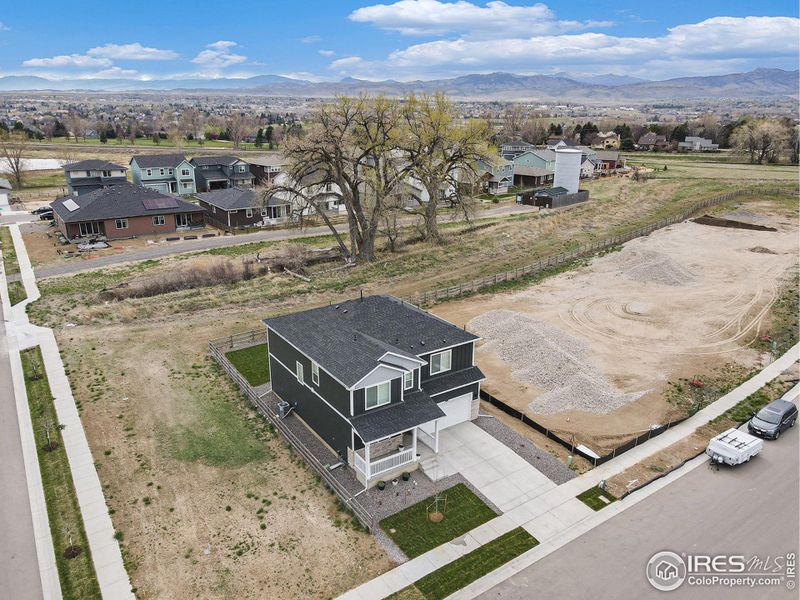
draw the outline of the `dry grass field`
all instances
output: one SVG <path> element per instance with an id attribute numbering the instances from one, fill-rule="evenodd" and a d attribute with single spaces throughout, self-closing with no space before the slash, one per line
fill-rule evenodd
<path id="1" fill-rule="evenodd" d="M 439 247 L 417 241 L 414 227 L 403 230 L 404 243 L 397 253 L 381 251 L 376 263 L 333 272 L 330 263 L 308 268 L 309 282 L 275 273 L 232 284 L 215 284 L 143 298 L 111 299 L 107 291 L 120 285 L 128 287 L 216 262 L 239 264 L 259 252 L 282 252 L 292 243 L 262 243 L 128 265 L 39 282 L 43 297 L 28 309 L 33 321 L 55 327 L 116 527 L 123 534 L 126 557 L 138 596 L 144 598 L 328 598 L 389 569 L 389 561 L 370 536 L 355 529 L 332 497 L 255 414 L 206 354 L 206 340 L 259 327 L 263 317 L 371 293 L 387 293 L 402 296 L 537 261 L 538 257 L 568 250 L 580 243 L 627 231 L 678 212 L 695 202 L 738 187 L 741 182 L 661 179 L 639 183 L 617 177 L 590 182 L 591 202 L 561 213 L 481 220 L 475 226 L 444 224 L 445 244 Z M 331 247 L 330 235 L 300 240 L 309 248 Z"/>

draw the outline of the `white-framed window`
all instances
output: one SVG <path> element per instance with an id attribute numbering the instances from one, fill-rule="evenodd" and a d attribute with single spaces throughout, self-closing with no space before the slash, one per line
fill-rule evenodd
<path id="1" fill-rule="evenodd" d="M 236 214 L 238 213 L 238 209 L 229 211 L 231 214 Z"/>
<path id="2" fill-rule="evenodd" d="M 213 205 L 212 206 L 212 211 L 215 215 L 217 211 L 217 207 Z"/>
<path id="3" fill-rule="evenodd" d="M 181 170 L 181 175 L 184 176 L 189 176 L 190 174 L 190 170 L 185 168 Z"/>
<path id="4" fill-rule="evenodd" d="M 96 235 L 100 233 L 100 228 L 99 223 L 95 222 L 80 222 L 79 225 L 79 231 L 81 236 Z"/>
<path id="5" fill-rule="evenodd" d="M 261 211 L 261 215 L 262 217 L 266 217 L 268 216 L 268 212 L 267 208 L 262 208 Z"/>
<path id="6" fill-rule="evenodd" d="M 404 390 L 407 390 L 413 388 L 414 382 L 414 375 L 413 370 L 404 374 L 403 383 L 404 381 Z"/>
<path id="7" fill-rule="evenodd" d="M 183 182 L 183 184 L 182 184 L 184 188 L 190 188 L 190 183 L 188 182 Z"/>
<path id="8" fill-rule="evenodd" d="M 172 168 L 168 169 L 168 175 L 173 175 L 173 169 Z"/>
<path id="9" fill-rule="evenodd" d="M 367 410 L 381 406 L 390 403 L 391 399 L 391 386 L 390 382 L 386 382 L 365 389 L 365 407 Z"/>
<path id="10" fill-rule="evenodd" d="M 311 363 L 311 367 L 312 381 L 315 385 L 319 386 L 319 366 L 316 362 L 312 361 Z"/>
<path id="11" fill-rule="evenodd" d="M 238 168 L 239 172 L 244 173 L 246 171 L 246 167 L 243 165 L 239 165 Z"/>
<path id="12" fill-rule="evenodd" d="M 451 369 L 451 360 L 452 350 L 448 349 L 449 350 L 430 355 L 430 376 L 448 371 Z"/>
<path id="13" fill-rule="evenodd" d="M 161 225 L 165 225 L 165 216 L 163 215 L 154 215 L 152 221 L 153 219 L 153 225 L 157 226 Z"/>
<path id="14" fill-rule="evenodd" d="M 296 361 L 296 374 L 297 378 L 300 383 L 304 383 L 304 369 L 303 364 L 298 361 Z"/>
<path id="15" fill-rule="evenodd" d="M 102 176 L 105 177 L 110 177 L 111 175 L 111 171 L 106 170 L 102 172 Z"/>
<path id="16" fill-rule="evenodd" d="M 146 171 L 146 175 L 148 176 L 152 176 L 152 169 L 147 169 Z"/>
<path id="17" fill-rule="evenodd" d="M 253 215 L 253 211 L 251 208 L 247 208 L 249 209 L 246 209 L 246 216 L 247 218 L 251 218 Z"/>
<path id="18" fill-rule="evenodd" d="M 115 219 L 115 225 L 116 229 L 121 230 L 127 229 L 128 227 L 128 219 L 126 218 Z"/>
<path id="19" fill-rule="evenodd" d="M 160 170 L 160 174 L 161 176 L 165 175 L 165 169 L 161 168 Z"/>

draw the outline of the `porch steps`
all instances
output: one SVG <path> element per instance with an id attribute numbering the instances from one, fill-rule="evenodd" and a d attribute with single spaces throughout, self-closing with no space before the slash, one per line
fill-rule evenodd
<path id="1" fill-rule="evenodd" d="M 421 459 L 419 462 L 419 466 L 425 474 L 427 476 L 433 481 L 437 481 L 443 477 L 444 475 L 443 471 L 439 467 L 438 459 L 436 455 L 431 455 Z"/>

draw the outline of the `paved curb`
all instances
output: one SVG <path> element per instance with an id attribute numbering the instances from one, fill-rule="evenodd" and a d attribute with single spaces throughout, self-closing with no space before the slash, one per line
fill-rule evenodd
<path id="1" fill-rule="evenodd" d="M 66 426 L 62 433 L 62 437 L 91 553 L 98 582 L 103 599 L 134 599 L 129 578 L 125 568 L 119 544 L 114 538 L 114 529 L 103 494 L 102 488 L 63 364 L 53 329 L 30 325 L 26 312 L 27 305 L 40 297 L 34 274 L 18 225 L 10 225 L 22 281 L 29 298 L 12 308 L 12 327 L 17 337 L 19 350 L 39 345 L 59 421 Z"/>
<path id="2" fill-rule="evenodd" d="M 37 558 L 43 596 L 44 600 L 61 600 L 62 596 L 43 488 L 24 378 L 17 340 L 12 327 L 7 327 L 8 354 L 11 368 L 12 382 L 18 419 L 18 425 L 21 439 L 28 495 L 30 506 Z M 4 270 L 0 279 L 0 302 L 3 308 L 3 314 L 11 317 L 11 309 Z M 2 252 L 0 252 L 0 268 L 2 268 Z"/>

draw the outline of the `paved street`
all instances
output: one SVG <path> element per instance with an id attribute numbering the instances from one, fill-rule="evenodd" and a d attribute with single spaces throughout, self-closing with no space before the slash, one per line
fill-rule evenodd
<path id="1" fill-rule="evenodd" d="M 781 587 L 762 587 L 757 589 L 683 586 L 672 592 L 656 592 L 645 579 L 645 564 L 655 552 L 663 550 L 692 553 L 719 553 L 772 556 L 798 551 L 798 427 L 789 431 L 777 442 L 767 441 L 761 454 L 748 464 L 733 469 L 727 468 L 715 471 L 704 464 L 644 500 L 506 580 L 481 596 L 485 600 L 504 599 L 529 600 L 539 598 L 621 600 L 630 598 L 709 599 L 723 597 L 727 600 L 797 598 L 797 592 Z"/>
<path id="2" fill-rule="evenodd" d="M 215 248 L 239 245 L 255 242 L 286 240 L 303 237 L 328 234 L 330 230 L 326 225 L 301 229 L 290 229 L 268 230 L 245 234 L 159 244 L 145 249 L 117 254 L 99 256 L 89 261 L 78 260 L 48 267 L 35 268 L 35 273 L 38 280 L 49 277 L 73 274 L 124 263 L 152 259 Z M 530 206 L 512 204 L 477 212 L 476 218 L 488 218 L 532 211 Z M 337 231 L 343 232 L 347 230 L 347 224 L 337 225 Z M 403 225 L 411 224 L 415 219 L 410 218 L 399 221 Z M 441 222 L 448 222 L 447 218 L 442 218 Z"/>
<path id="3" fill-rule="evenodd" d="M 25 470 L 9 359 L 3 311 L 0 303 L 0 458 L 0 540 L 0 597 L 18 600 L 39 599 L 43 598 Z"/>

